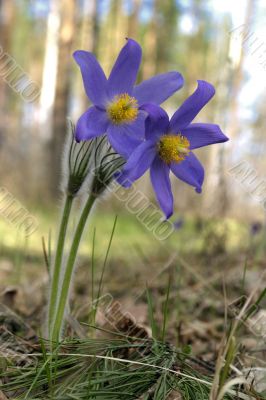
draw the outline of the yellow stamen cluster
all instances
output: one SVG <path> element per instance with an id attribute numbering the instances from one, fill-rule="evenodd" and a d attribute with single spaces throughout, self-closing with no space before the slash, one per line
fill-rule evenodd
<path id="1" fill-rule="evenodd" d="M 158 144 L 159 150 L 159 154 L 161 158 L 164 162 L 168 164 L 172 162 L 176 162 L 178 163 L 184 160 L 189 153 L 189 149 L 190 143 L 188 139 L 179 133 L 178 135 L 166 135 L 162 136 Z"/>
<path id="2" fill-rule="evenodd" d="M 130 96 L 126 93 L 114 97 L 116 98 L 111 102 L 107 108 L 107 112 L 111 121 L 115 124 L 119 125 L 120 124 L 124 123 L 133 122 L 136 118 L 138 114 L 138 105 L 137 100 L 133 97 Z"/>

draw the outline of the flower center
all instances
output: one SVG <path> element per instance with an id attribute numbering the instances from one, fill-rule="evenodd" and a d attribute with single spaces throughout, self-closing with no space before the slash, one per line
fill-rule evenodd
<path id="1" fill-rule="evenodd" d="M 179 133 L 178 135 L 166 135 L 162 136 L 158 144 L 159 154 L 161 158 L 164 162 L 168 164 L 172 162 L 176 162 L 178 163 L 184 160 L 189 153 L 189 149 L 190 143 L 188 139 Z"/>
<path id="2" fill-rule="evenodd" d="M 107 108 L 107 112 L 110 119 L 113 123 L 118 125 L 124 123 L 133 122 L 136 118 L 138 114 L 138 104 L 135 98 L 130 96 L 126 93 L 115 96 L 114 98 Z"/>

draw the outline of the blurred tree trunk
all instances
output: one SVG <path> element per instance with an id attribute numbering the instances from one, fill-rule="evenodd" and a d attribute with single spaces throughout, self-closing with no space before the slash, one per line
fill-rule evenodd
<path id="1" fill-rule="evenodd" d="M 103 19 L 103 22 L 101 26 L 101 37 L 100 52 L 99 56 L 102 65 L 107 74 L 109 73 L 118 54 L 121 49 L 125 44 L 125 39 L 128 34 L 128 17 L 123 11 L 123 4 L 122 0 L 110 0 L 108 3 L 108 11 Z"/>
<path id="2" fill-rule="evenodd" d="M 227 157 L 231 165 L 231 158 L 236 148 L 237 137 L 238 137 L 241 131 L 241 127 L 239 111 L 239 95 L 241 90 L 243 86 L 244 79 L 244 65 L 246 54 L 246 50 L 244 44 L 241 39 L 239 44 L 240 48 L 240 56 L 235 68 L 233 71 L 228 83 L 229 91 L 229 95 L 232 100 L 231 107 L 229 111 L 229 115 L 230 123 L 228 123 L 229 136 L 232 141 L 231 145 L 231 149 Z M 246 7 L 245 19 L 244 23 L 245 31 L 243 37 L 244 39 L 251 29 L 252 30 L 253 23 L 255 19 L 256 6 L 257 0 L 247 0 Z M 226 172 L 222 176 L 220 173 L 220 180 L 222 183 L 222 190 L 226 193 L 227 189 Z M 220 155 L 224 161 L 225 158 L 225 150 L 220 149 L 221 154 Z M 226 207 L 229 203 L 228 198 L 223 211 L 222 209 L 223 215 L 228 207 Z M 235 40 L 232 37 L 231 40 Z"/>
<path id="3" fill-rule="evenodd" d="M 143 79 L 146 79 L 157 73 L 162 73 L 170 69 L 176 69 L 176 54 L 178 38 L 178 20 L 180 13 L 179 2 L 175 0 L 167 0 L 163 1 L 157 0 L 151 0 L 151 16 L 147 26 L 144 38 L 144 54 Z"/>
<path id="4" fill-rule="evenodd" d="M 68 116 L 70 93 L 72 58 L 71 53 L 73 41 L 75 24 L 75 20 L 77 1 L 75 0 L 61 0 L 60 5 L 60 24 L 58 46 L 59 49 L 58 54 L 57 81 L 56 80 L 55 100 L 53 110 L 53 130 L 51 142 L 51 194 L 53 198 L 58 192 L 60 177 L 62 152 L 67 130 L 67 122 L 66 117 Z"/>
<path id="5" fill-rule="evenodd" d="M 99 32 L 99 10 L 102 0 L 84 0 L 83 4 L 82 15 L 81 39 L 81 48 L 85 50 L 90 51 L 97 55 L 98 50 Z"/>
<path id="6" fill-rule="evenodd" d="M 99 41 L 99 33 L 100 29 L 99 24 L 99 10 L 102 0 L 84 0 L 83 5 L 82 13 L 81 36 L 81 49 L 92 52 L 98 57 Z M 83 84 L 81 79 L 79 79 L 79 93 L 82 93 L 81 104 L 81 108 L 84 112 L 87 107 L 88 109 L 88 99 L 83 88 Z"/>
<path id="7" fill-rule="evenodd" d="M 217 35 L 213 42 L 212 46 L 220 49 L 218 58 L 214 62 L 212 67 L 215 72 L 214 78 L 209 80 L 214 83 L 216 87 L 216 93 L 210 105 L 207 117 L 210 122 L 218 122 L 222 130 L 227 134 L 229 110 L 228 109 L 228 100 L 231 96 L 232 67 L 229 61 L 230 38 L 228 34 L 231 28 L 231 20 L 225 18 L 219 28 L 220 35 Z M 224 144 L 211 146 L 206 150 L 206 159 L 204 163 L 207 173 L 207 178 L 204 190 L 203 201 L 203 207 L 208 217 L 216 216 L 223 217 L 226 213 L 228 209 L 228 205 L 229 201 L 225 166 L 226 156 L 226 149 Z M 210 53 L 213 53 L 214 49 L 210 47 Z M 208 58 L 211 59 L 211 54 Z"/>
<path id="8" fill-rule="evenodd" d="M 151 9 L 151 16 L 147 26 L 147 29 L 144 36 L 144 52 L 143 57 L 142 78 L 143 80 L 147 79 L 151 77 L 155 74 L 156 70 L 156 63 L 157 41 L 157 36 L 158 34 L 157 30 L 156 15 L 156 11 L 155 0 L 152 0 Z"/>
<path id="9" fill-rule="evenodd" d="M 231 93 L 232 97 L 231 108 L 231 119 L 230 132 L 231 138 L 235 138 L 238 134 L 240 129 L 239 122 L 239 100 L 238 96 L 243 84 L 244 75 L 243 72 L 243 67 L 246 54 L 244 43 L 241 40 L 238 45 L 241 46 L 240 51 L 240 56 L 233 74 L 232 86 Z M 244 32 L 243 38 L 245 37 L 252 27 L 254 19 L 255 11 L 257 0 L 247 0 L 246 9 L 245 19 L 244 24 L 246 32 Z M 234 38 L 231 39 L 234 40 Z"/>
<path id="10" fill-rule="evenodd" d="M 13 28 L 14 24 L 15 6 L 14 2 L 10 1 L 0 0 L 0 55 L 6 52 L 11 54 L 12 36 Z M 4 137 L 4 131 L 6 126 L 8 126 L 7 121 L 7 114 L 8 92 L 11 90 L 6 83 L 2 76 L 0 79 L 0 145 L 2 140 Z"/>
<path id="11" fill-rule="evenodd" d="M 230 40 L 235 40 L 235 38 L 225 34 L 231 31 L 227 23 L 223 28 L 223 37 L 224 43 L 217 43 L 217 47 L 221 49 L 220 56 L 217 67 L 217 77 L 220 77 L 215 98 L 217 120 L 220 121 L 222 128 L 232 141 L 230 154 L 227 152 L 225 145 L 213 146 L 208 154 L 210 155 L 208 166 L 209 180 L 208 178 L 209 187 L 205 189 L 208 194 L 205 198 L 205 208 L 217 216 L 222 217 L 226 215 L 230 206 L 230 194 L 228 188 L 226 163 L 234 150 L 236 139 L 241 130 L 239 115 L 239 94 L 243 85 L 244 78 L 243 69 L 245 58 L 245 49 L 241 40 L 239 40 L 239 52 L 235 53 L 239 56 L 234 59 L 235 54 L 233 54 L 232 64 L 228 61 L 230 48 Z M 244 24 L 246 32 L 244 32 L 243 37 L 250 31 L 252 22 L 254 18 L 256 0 L 247 0 Z M 231 99 L 231 105 L 230 110 L 228 107 L 228 99 Z"/>
<path id="12" fill-rule="evenodd" d="M 187 97 L 195 87 L 196 81 L 198 78 L 208 80 L 209 74 L 210 73 L 209 68 L 207 69 L 208 62 L 211 56 L 211 51 L 209 52 L 210 47 L 213 41 L 213 21 L 210 19 L 209 14 L 206 8 L 206 2 L 203 0 L 192 0 L 191 5 L 191 11 L 190 15 L 192 19 L 194 32 L 187 37 L 186 52 L 186 62 L 184 66 L 186 73 L 186 79 L 189 84 L 184 86 L 184 95 Z"/>
<path id="13" fill-rule="evenodd" d="M 156 40 L 157 44 L 156 59 L 156 73 L 163 73 L 171 67 L 171 63 L 173 59 L 175 51 L 175 46 L 178 39 L 178 29 L 177 31 L 179 13 L 178 2 L 175 0 L 155 0 L 156 26 Z"/>
<path id="14" fill-rule="evenodd" d="M 164 0 L 163 2 L 159 0 L 151 0 L 151 15 L 144 38 L 144 51 L 143 79 L 146 79 L 157 73 L 161 73 L 170 69 L 174 63 L 176 43 L 177 43 L 177 31 L 179 12 L 178 2 L 175 0 Z"/>
<path id="15" fill-rule="evenodd" d="M 60 22 L 60 0 L 50 0 L 50 9 L 47 21 L 47 29 L 45 47 L 45 51 L 44 64 L 42 78 L 42 86 L 40 100 L 40 134 L 46 141 L 51 139 L 52 135 L 52 118 L 56 86 L 58 58 L 58 41 Z"/>
<path id="16" fill-rule="evenodd" d="M 132 10 L 131 14 L 129 15 L 128 26 L 128 37 L 130 38 L 137 39 L 139 26 L 139 21 L 140 13 L 142 2 L 142 0 L 131 0 L 131 4 Z"/>

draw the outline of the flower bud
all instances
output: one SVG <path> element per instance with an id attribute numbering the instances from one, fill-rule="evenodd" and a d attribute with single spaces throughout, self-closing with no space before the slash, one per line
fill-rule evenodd
<path id="1" fill-rule="evenodd" d="M 119 171 L 121 167 L 125 164 L 124 158 L 117 154 L 113 149 L 109 143 L 107 136 L 104 136 L 99 138 L 94 139 L 94 161 L 93 176 L 91 190 L 93 194 L 97 196 L 103 193 L 108 186 L 114 178 L 114 174 Z"/>
<path id="2" fill-rule="evenodd" d="M 63 190 L 74 197 L 79 194 L 82 189 L 86 190 L 89 188 L 90 192 L 97 196 L 103 193 L 104 191 L 114 178 L 114 174 L 124 165 L 125 161 L 122 157 L 115 152 L 109 143 L 106 135 L 87 141 L 77 142 L 75 139 L 75 126 L 69 119 L 69 129 L 67 143 L 66 142 L 63 164 L 64 177 L 63 182 Z"/>
<path id="3" fill-rule="evenodd" d="M 83 184 L 87 178 L 89 174 L 90 167 L 93 154 L 93 140 L 79 143 L 75 140 L 75 126 L 71 120 L 69 120 L 69 128 L 68 135 L 65 147 L 63 162 L 63 170 L 64 174 L 63 179 L 63 190 L 74 197 L 78 194 Z"/>

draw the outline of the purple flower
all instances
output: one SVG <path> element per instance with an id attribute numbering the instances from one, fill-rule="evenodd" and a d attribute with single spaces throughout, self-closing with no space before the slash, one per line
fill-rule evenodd
<path id="1" fill-rule="evenodd" d="M 212 144 L 224 142 L 229 139 L 223 134 L 218 125 L 202 123 L 196 123 L 192 124 L 190 123 L 213 96 L 215 91 L 212 85 L 204 81 L 198 81 L 198 86 L 196 90 L 181 106 L 174 114 L 170 121 L 168 116 L 164 110 L 158 106 L 149 104 L 143 105 L 142 109 L 146 110 L 149 115 L 146 120 L 146 141 L 139 145 L 132 154 L 125 165 L 122 172 L 117 178 L 118 182 L 125 187 L 129 186 L 150 168 L 151 181 L 159 204 L 168 219 L 173 214 L 173 198 L 169 175 L 170 169 L 175 176 L 188 184 L 194 186 L 197 192 L 201 193 L 204 176 L 204 171 L 203 167 L 191 150 Z"/>
<path id="2" fill-rule="evenodd" d="M 76 51 L 73 56 L 81 70 L 84 85 L 87 96 L 93 104 L 80 118 L 77 123 L 76 134 L 77 141 L 86 140 L 99 136 L 106 133 L 111 144 L 116 151 L 127 158 L 137 146 L 144 140 L 145 128 L 145 119 L 147 114 L 139 107 L 146 103 L 160 104 L 183 86 L 183 78 L 179 72 L 170 72 L 158 75 L 134 87 L 140 64 L 142 51 L 138 43 L 131 39 L 128 39 L 126 44 L 122 49 L 115 63 L 108 79 L 106 77 L 101 67 L 93 54 L 85 51 Z"/>
<path id="3" fill-rule="evenodd" d="M 177 231 L 180 230 L 184 225 L 184 218 L 181 217 L 177 219 L 173 222 L 173 225 L 176 231 L 177 229 Z"/>
<path id="4" fill-rule="evenodd" d="M 251 236 L 255 236 L 259 233 L 260 233 L 263 228 L 263 224 L 262 223 L 257 221 L 258 222 L 253 222 L 250 227 L 250 232 Z"/>

